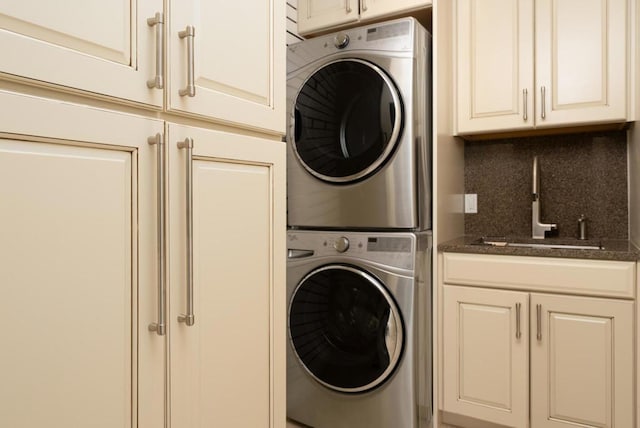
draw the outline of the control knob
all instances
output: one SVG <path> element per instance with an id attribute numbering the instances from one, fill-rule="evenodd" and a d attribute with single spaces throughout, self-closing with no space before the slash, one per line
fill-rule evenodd
<path id="1" fill-rule="evenodd" d="M 348 35 L 344 33 L 338 33 L 334 38 L 334 44 L 336 48 L 341 49 L 345 48 L 349 43 L 350 40 Z"/>
<path id="2" fill-rule="evenodd" d="M 333 246 L 335 250 L 339 252 L 339 253 L 343 253 L 348 250 L 349 246 L 349 240 L 345 237 L 341 237 L 337 239 L 336 240 Z"/>

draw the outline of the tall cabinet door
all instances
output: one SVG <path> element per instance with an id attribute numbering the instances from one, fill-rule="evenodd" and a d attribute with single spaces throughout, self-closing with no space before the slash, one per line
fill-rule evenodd
<path id="1" fill-rule="evenodd" d="M 284 134 L 285 127 L 286 29 L 285 2 L 278 0 L 246 0 L 238 1 L 216 0 L 180 0 L 170 2 L 170 25 L 168 36 L 170 86 L 168 94 L 169 109 L 206 118 L 213 118 L 221 122 Z"/>
<path id="2" fill-rule="evenodd" d="M 156 70 L 156 31 L 163 28 L 149 26 L 147 20 L 163 10 L 163 2 L 159 0 L 117 0 L 111 1 L 89 0 L 65 0 L 59 1 L 33 0 L 28 2 L 5 1 L 0 4 L 0 45 L 4 47 L 0 60 L 0 71 L 10 77 L 29 79 L 38 84 L 51 84 L 67 89 L 76 90 L 158 106 L 162 105 L 163 97 L 162 91 L 147 87 L 147 80 L 154 77 Z"/>
<path id="3" fill-rule="evenodd" d="M 457 11 L 457 128 L 459 133 L 472 133 L 498 129 L 504 130 L 532 128 L 534 123 L 534 88 L 533 61 L 534 57 L 533 20 L 533 0 L 457 0 Z"/>
<path id="4" fill-rule="evenodd" d="M 221 132 L 169 125 L 171 275 L 170 279 L 171 426 L 177 428 L 233 427 L 280 428 L 285 425 L 285 347 L 286 325 L 285 290 L 285 148 L 283 143 Z M 188 138 L 193 140 L 192 159 L 187 148 L 178 149 L 177 144 Z M 188 192 L 189 175 L 192 185 Z"/>
<path id="5" fill-rule="evenodd" d="M 633 353 L 633 302 L 608 299 L 587 298 L 532 294 L 531 303 L 532 344 L 531 349 L 531 399 L 532 427 L 553 428 L 581 426 L 592 427 L 634 426 L 634 404 Z"/>
<path id="6" fill-rule="evenodd" d="M 528 293 L 453 286 L 444 286 L 443 323 L 444 410 L 450 412 L 513 427 L 527 427 L 529 406 L 528 387 L 529 374 L 528 369 Z"/>
<path id="7" fill-rule="evenodd" d="M 156 427 L 163 424 L 163 388 L 164 340 L 151 335 L 145 322 L 156 318 L 155 271 L 155 224 L 139 225 L 138 218 L 155 218 L 153 152 L 147 143 L 147 137 L 163 130 L 160 122 L 0 92 L 0 161 L 0 323 L 4 326 L 0 332 L 0 403 L 0 426 L 34 428 L 101 427 L 105 428 Z"/>
<path id="8" fill-rule="evenodd" d="M 626 117 L 626 102 L 627 0 L 536 0 L 536 78 L 537 82 L 536 95 L 537 127 L 571 123 L 590 123 L 608 121 L 624 121 Z"/>

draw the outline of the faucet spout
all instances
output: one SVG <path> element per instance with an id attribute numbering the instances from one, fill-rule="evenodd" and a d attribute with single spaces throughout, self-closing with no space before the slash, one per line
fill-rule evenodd
<path id="1" fill-rule="evenodd" d="M 540 179 L 538 158 L 536 155 L 533 160 L 532 189 L 532 239 L 545 239 L 545 232 L 549 232 L 557 230 L 557 225 L 554 223 L 542 223 L 540 217 Z"/>

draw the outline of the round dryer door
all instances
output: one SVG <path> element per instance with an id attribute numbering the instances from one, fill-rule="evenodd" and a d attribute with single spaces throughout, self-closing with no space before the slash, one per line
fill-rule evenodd
<path id="1" fill-rule="evenodd" d="M 314 270 L 302 279 L 292 297 L 289 310 L 289 332 L 292 345 L 301 364 L 314 379 L 323 385 L 336 391 L 354 393 L 370 390 L 383 384 L 391 375 L 399 362 L 403 346 L 403 326 L 399 311 L 386 289 L 374 276 L 359 268 L 347 265 L 327 265 Z"/>
<path id="2" fill-rule="evenodd" d="M 402 125 L 402 109 L 400 97 L 392 81 L 381 68 L 372 63 L 356 59 L 342 59 L 324 65 L 308 78 L 298 93 L 294 108 L 294 128 L 293 149 L 304 168 L 314 176 L 328 182 L 343 184 L 366 178 L 380 168 L 391 155 L 400 136 Z"/>

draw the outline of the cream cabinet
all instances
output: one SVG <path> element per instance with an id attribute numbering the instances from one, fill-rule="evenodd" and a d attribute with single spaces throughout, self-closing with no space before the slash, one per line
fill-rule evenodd
<path id="1" fill-rule="evenodd" d="M 298 0 L 298 32 L 303 35 L 327 30 L 360 21 L 364 24 L 368 21 L 380 18 L 399 14 L 428 7 L 432 4 L 432 0 Z"/>
<path id="2" fill-rule="evenodd" d="M 0 43 L 3 47 L 3 54 L 0 58 L 0 72 L 7 78 L 18 80 L 28 79 L 30 83 L 56 87 L 63 90 L 76 91 L 149 105 L 158 108 L 163 104 L 163 93 L 148 87 L 147 81 L 155 76 L 156 68 L 156 46 L 155 29 L 147 25 L 147 19 L 162 11 L 163 0 L 123 0 L 107 1 L 65 0 L 56 2 L 44 1 L 14 2 L 4 0 L 0 5 Z"/>
<path id="3" fill-rule="evenodd" d="M 277 0 L 245 0 L 241 1 L 207 0 L 182 0 L 171 1 L 167 33 L 168 110 L 204 118 L 212 118 L 231 125 L 284 134 L 285 130 L 286 32 L 285 2 Z"/>
<path id="4" fill-rule="evenodd" d="M 157 249 L 156 148 L 148 144 L 147 137 L 164 130 L 161 121 L 97 110 L 4 92 L 0 92 L 0 235 L 0 321 L 5 326 L 0 333 L 0 399 L 2 403 L 0 426 L 32 428 L 105 427 L 163 427 L 165 340 L 148 331 L 147 324 L 157 317 Z"/>
<path id="5" fill-rule="evenodd" d="M 634 425 L 634 381 L 633 377 L 634 357 L 634 303 L 630 301 L 533 293 L 530 303 L 532 333 L 531 338 L 531 427 L 553 428 L 581 426 L 594 427 L 625 427 Z"/>
<path id="6" fill-rule="evenodd" d="M 528 423 L 529 401 L 529 388 L 528 303 L 529 297 L 527 293 L 477 288 L 444 286 L 443 316 L 444 394 L 443 409 L 449 412 L 512 427 L 526 427 Z"/>
<path id="7" fill-rule="evenodd" d="M 274 0 L 247 0 L 239 2 L 191 0 L 167 2 L 166 9 L 162 0 L 120 0 L 107 2 L 72 0 L 58 2 L 39 1 L 23 2 L 3 2 L 0 6 L 0 43 L 5 47 L 0 63 L 0 72 L 5 78 L 127 103 L 131 103 L 264 132 L 285 134 L 285 3 Z"/>
<path id="8" fill-rule="evenodd" d="M 65 428 L 72 426 L 152 428 L 166 426 L 185 428 L 205 426 L 282 428 L 285 423 L 285 228 L 285 144 L 261 138 L 184 126 L 148 118 L 0 91 L 0 201 L 1 258 L 0 281 L 0 320 L 8 327 L 0 335 L 5 352 L 0 352 L 0 394 L 5 410 L 0 413 L 0 426 Z"/>
<path id="9" fill-rule="evenodd" d="M 467 417 L 477 425 L 481 421 L 508 427 L 625 427 L 634 425 L 635 409 L 634 394 L 635 280 L 636 270 L 634 262 L 592 261 L 527 257 L 446 253 L 440 257 L 442 269 L 441 288 L 443 295 L 440 311 L 442 319 L 442 399 L 441 410 L 449 414 Z M 598 297 L 610 286 L 616 298 Z M 629 294 L 621 299 L 621 290 L 628 290 Z M 482 265 L 484 273 L 476 275 Z"/>
<path id="10" fill-rule="evenodd" d="M 627 21 L 627 0 L 559 0 L 456 0 L 456 28 L 457 85 L 456 94 L 457 129 L 458 135 L 626 121 L 626 107 L 628 26 Z"/>
<path id="11" fill-rule="evenodd" d="M 285 144 L 231 134 L 169 124 L 167 143 L 169 165 L 170 275 L 169 341 L 170 345 L 170 426 L 178 428 L 221 427 L 283 428 L 285 423 L 286 329 L 285 265 Z"/>

